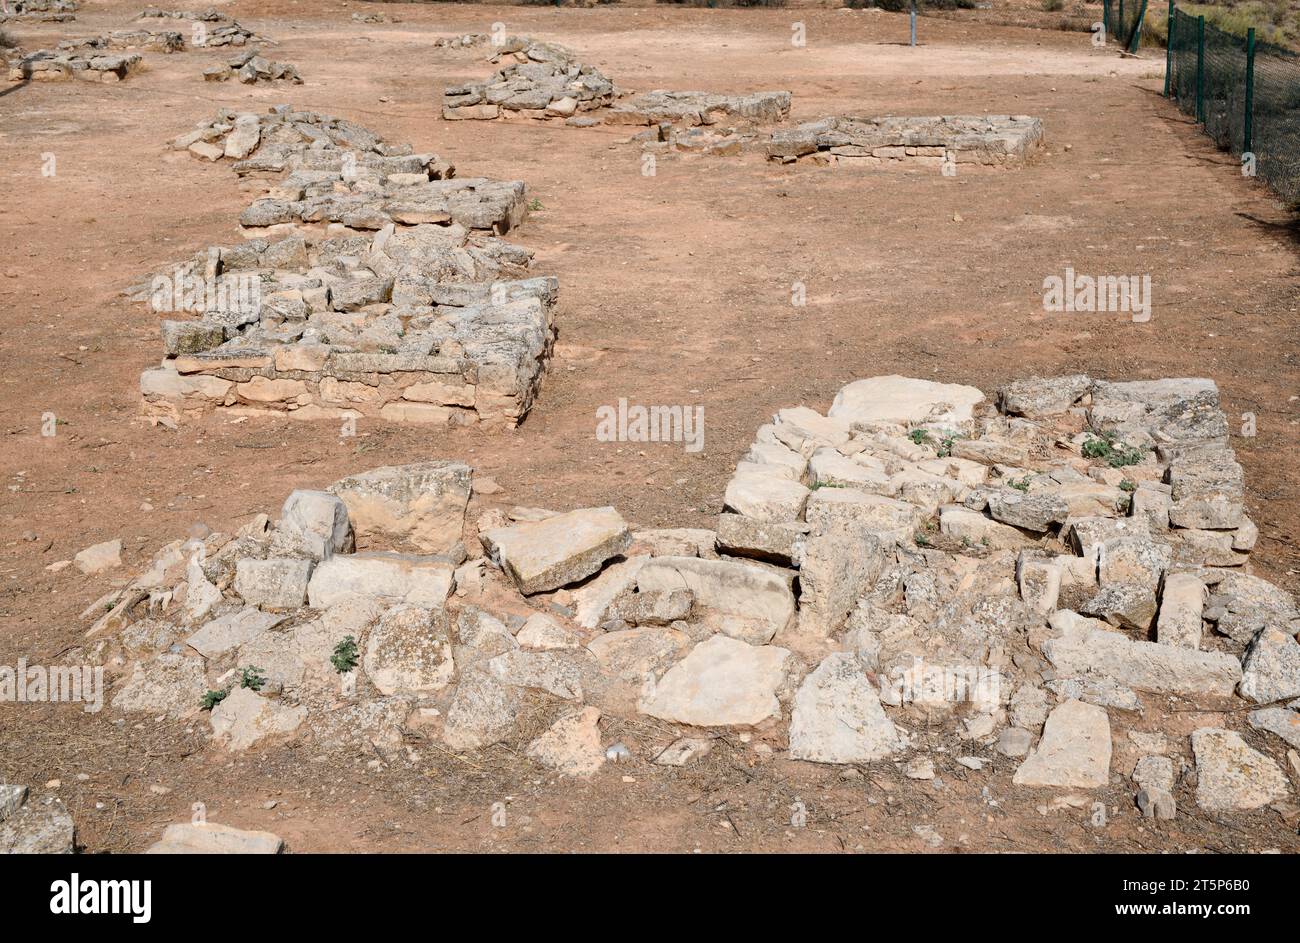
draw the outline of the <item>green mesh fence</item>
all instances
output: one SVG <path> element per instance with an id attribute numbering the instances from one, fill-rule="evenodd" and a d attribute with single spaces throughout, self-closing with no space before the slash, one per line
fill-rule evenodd
<path id="1" fill-rule="evenodd" d="M 1253 127 L 1251 150 L 1255 157 L 1257 174 L 1290 203 L 1300 203 L 1300 57 L 1287 49 L 1257 43 L 1253 66 Z"/>
<path id="2" fill-rule="evenodd" d="M 1205 131 L 1219 146 L 1237 155 L 1249 152 L 1253 157 L 1253 171 L 1289 203 L 1300 203 L 1300 56 L 1285 48 L 1254 41 L 1229 34 L 1175 7 L 1169 26 L 1168 61 L 1168 90 L 1182 111 L 1202 123 Z"/>

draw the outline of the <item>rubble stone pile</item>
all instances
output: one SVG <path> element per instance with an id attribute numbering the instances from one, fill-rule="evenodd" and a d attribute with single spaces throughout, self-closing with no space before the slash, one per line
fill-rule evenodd
<path id="1" fill-rule="evenodd" d="M 141 12 L 137 19 L 180 19 L 203 25 L 192 34 L 192 45 L 202 47 L 242 46 L 254 40 L 264 43 L 268 42 L 223 13 L 213 8 L 202 11 L 165 10 L 150 7 Z"/>
<path id="2" fill-rule="evenodd" d="M 285 104 L 263 115 L 226 110 L 171 143 L 211 162 L 228 158 L 239 176 L 269 178 L 269 191 L 241 214 L 241 225 L 255 229 L 336 224 L 355 230 L 379 230 L 390 223 L 459 225 L 503 235 L 523 221 L 529 208 L 523 181 L 498 182 L 484 178 L 455 178 L 455 167 L 433 154 L 414 154 L 410 146 L 389 144 L 372 131 L 351 121 L 310 112 L 296 112 Z"/>
<path id="3" fill-rule="evenodd" d="M 493 58 L 512 56 L 517 60 L 502 68 L 485 82 L 451 86 L 444 89 L 442 115 L 447 120 L 477 119 L 488 120 L 502 117 L 569 118 L 580 112 L 592 111 L 611 104 L 618 93 L 613 83 L 593 66 L 579 63 L 571 52 L 558 45 L 525 39 L 521 49 L 515 50 L 517 43 L 499 47 Z"/>
<path id="4" fill-rule="evenodd" d="M 291 737 L 382 756 L 385 763 L 419 763 L 424 740 L 459 754 L 503 742 L 552 771 L 583 777 L 632 752 L 665 767 L 692 763 L 722 734 L 771 756 L 828 764 L 896 763 L 912 779 L 978 774 L 999 792 L 1117 790 L 1152 820 L 1270 808 L 1292 818 L 1300 761 L 1300 613 L 1293 595 L 1249 572 L 1256 537 L 1214 382 L 1202 378 L 1113 382 L 1078 376 L 1016 380 L 990 400 L 977 388 L 888 375 L 845 385 L 825 414 L 803 406 L 783 409 L 760 428 L 727 487 L 716 529 L 634 530 L 612 506 L 562 511 L 484 506 L 469 466 L 451 460 L 381 468 L 289 495 L 276 521 L 263 514 L 237 532 L 176 541 L 162 549 L 147 570 L 89 607 L 86 646 L 68 657 L 108 668 L 113 710 L 187 717 L 209 707 L 213 745 L 238 752 Z M 640 716 L 640 739 L 609 744 L 608 719 Z M 1189 732 L 1184 717 L 1196 710 L 1211 718 Z"/>
<path id="5" fill-rule="evenodd" d="M 9 21 L 54 22 L 69 22 L 75 20 L 75 13 L 78 8 L 77 0 L 10 0 L 0 12 L 0 23 Z"/>
<path id="6" fill-rule="evenodd" d="M 261 55 L 258 48 L 244 50 L 224 64 L 214 65 L 204 70 L 203 77 L 205 81 L 227 81 L 233 77 L 243 84 L 254 84 L 259 82 L 286 81 L 301 85 L 303 81 L 296 67 L 292 64 L 270 60 Z"/>
<path id="7" fill-rule="evenodd" d="M 141 376 L 140 388 L 150 412 L 170 416 L 213 408 L 314 419 L 374 417 L 392 421 L 513 426 L 527 414 L 537 394 L 555 340 L 556 279 L 529 275 L 532 252 L 495 237 L 521 222 L 527 210 L 525 185 L 455 176 L 455 167 L 436 155 L 389 143 L 355 122 L 279 106 L 267 115 L 226 111 L 172 143 L 211 160 L 229 158 L 237 174 L 266 178 L 269 190 L 240 215 L 250 239 L 238 246 L 215 246 L 133 288 L 133 295 L 159 312 L 183 313 L 187 317 L 162 321 L 165 360 Z"/>
<path id="8" fill-rule="evenodd" d="M 432 41 L 433 48 L 463 49 L 493 46 L 493 52 L 488 61 L 496 62 L 507 56 L 518 62 L 528 62 L 527 49 L 537 41 L 527 36 L 512 35 L 503 37 L 499 43 L 494 41 L 493 35 L 489 33 L 469 33 L 450 37 L 437 37 Z"/>
<path id="9" fill-rule="evenodd" d="M 806 157 L 820 162 L 895 167 L 939 166 L 946 158 L 958 164 L 1003 166 L 1022 163 L 1043 140 L 1042 124 L 1038 118 L 1023 116 L 855 117 L 831 117 L 772 132 L 766 146 L 768 158 L 788 164 Z"/>

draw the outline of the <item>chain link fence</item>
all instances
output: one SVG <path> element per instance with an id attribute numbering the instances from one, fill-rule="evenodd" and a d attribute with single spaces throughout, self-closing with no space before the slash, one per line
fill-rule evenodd
<path id="1" fill-rule="evenodd" d="M 1264 180 L 1287 202 L 1300 205 L 1300 56 L 1286 48 L 1256 41 L 1253 28 L 1243 37 L 1231 34 L 1172 5 L 1168 29 L 1166 91 L 1184 113 L 1195 118 L 1218 146 L 1243 157 L 1243 170 Z"/>
<path id="2" fill-rule="evenodd" d="M 1225 31 L 1170 2 L 1167 26 L 1165 94 L 1177 102 L 1180 109 L 1198 122 L 1218 146 L 1242 157 L 1244 173 L 1262 178 L 1287 202 L 1300 206 L 1300 54 L 1286 48 L 1256 40 L 1253 28 L 1244 37 Z M 1147 8 L 1147 0 L 1104 0 L 1103 19 L 1105 34 L 1133 54 L 1140 45 Z"/>

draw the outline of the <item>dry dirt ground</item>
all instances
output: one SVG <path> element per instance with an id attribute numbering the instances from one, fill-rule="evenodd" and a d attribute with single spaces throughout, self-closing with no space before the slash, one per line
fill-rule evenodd
<path id="1" fill-rule="evenodd" d="M 0 663 L 49 661 L 81 636 L 80 610 L 107 588 L 103 580 L 44 568 L 98 541 L 121 536 L 132 568 L 198 521 L 228 531 L 287 495 L 372 466 L 440 457 L 467 459 L 506 488 L 493 502 L 562 508 L 612 503 L 639 526 L 709 526 L 734 463 L 766 416 L 786 404 L 826 408 L 836 389 L 853 378 L 894 372 L 992 388 L 1019 375 L 1081 372 L 1109 380 L 1204 375 L 1218 381 L 1230 419 L 1253 412 L 1259 434 L 1233 441 L 1247 472 L 1249 511 L 1261 528 L 1256 570 L 1293 591 L 1300 590 L 1296 248 L 1294 218 L 1158 95 L 1163 61 L 1093 48 L 1086 34 L 982 25 L 976 16 L 921 19 L 921 46 L 907 48 L 907 17 L 876 12 L 605 7 L 594 9 L 238 0 L 222 8 L 279 42 L 271 55 L 298 64 L 307 84 L 283 89 L 202 83 L 200 73 L 221 51 L 146 54 L 151 69 L 119 85 L 37 83 L 0 87 L 0 467 Z M 223 106 L 258 108 L 284 101 L 348 117 L 453 160 L 462 173 L 524 180 L 543 207 L 512 237 L 537 251 L 536 271 L 561 278 L 560 351 L 528 421 L 508 435 L 362 424 L 357 439 L 339 438 L 334 424 L 201 420 L 170 431 L 141 421 L 136 377 L 161 355 L 155 316 L 119 297 L 126 284 L 208 244 L 239 240 L 235 217 L 248 200 L 231 171 L 167 151 L 163 144 Z M 1128 784 L 1104 790 L 1108 825 L 1095 826 L 1090 808 L 1038 812 L 1042 797 L 1011 789 L 1012 760 L 927 783 L 909 782 L 889 763 L 849 772 L 764 757 L 734 738 L 689 770 L 610 764 L 590 783 L 557 783 L 505 745 L 473 763 L 426 748 L 420 768 L 287 746 L 232 759 L 210 756 L 181 723 L 111 723 L 70 706 L 0 705 L 0 781 L 59 785 L 87 851 L 139 851 L 201 801 L 214 821 L 280 832 L 293 850 L 1188 850 L 1298 849 L 1294 830 L 1269 811 L 1212 821 L 1198 815 L 1155 830 L 1138 819 Z M 833 113 L 1026 113 L 1042 117 L 1049 146 L 1023 170 L 955 177 L 767 164 L 758 158 L 664 158 L 647 178 L 626 130 L 437 120 L 440 87 L 492 72 L 482 53 L 433 49 L 432 36 L 489 29 L 492 23 L 575 47 L 624 87 L 738 91 L 790 88 L 797 120 Z M 1142 325 L 1112 315 L 1044 314 L 1041 282 L 1069 264 L 1082 273 L 1151 274 L 1155 313 Z M 620 445 L 595 441 L 595 409 L 623 398 L 642 404 L 703 404 L 706 448 L 689 455 L 680 444 Z M 128 25 L 141 0 L 87 0 L 75 23 L 8 27 L 28 50 Z M 639 756 L 668 736 L 654 725 L 625 725 L 620 734 Z M 359 25 L 355 12 L 383 12 L 401 22 Z M 807 283 L 807 307 L 790 305 L 793 282 Z M 807 828 L 789 827 L 795 802 L 808 808 Z M 789 43 L 794 20 L 806 23 L 807 47 Z M 43 413 L 56 414 L 57 436 L 39 435 Z M 495 802 L 506 803 L 506 827 L 491 824 Z"/>

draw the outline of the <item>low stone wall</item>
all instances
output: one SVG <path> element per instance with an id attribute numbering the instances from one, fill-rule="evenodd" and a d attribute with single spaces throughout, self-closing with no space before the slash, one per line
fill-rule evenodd
<path id="1" fill-rule="evenodd" d="M 781 121 L 788 117 L 792 97 L 789 91 L 769 91 L 740 95 L 728 95 L 691 91 L 672 91 L 656 90 L 615 103 L 603 117 L 605 124 L 632 125 L 669 124 L 678 127 L 690 127 L 715 124 L 727 120 L 756 124 L 769 124 Z"/>
<path id="2" fill-rule="evenodd" d="M 151 410 L 170 415 L 218 407 L 253 414 L 271 411 L 301 419 L 372 417 L 388 421 L 514 426 L 528 411 L 537 393 L 554 341 L 553 311 L 559 288 L 554 278 L 525 278 L 530 253 L 490 237 L 473 236 L 461 226 L 421 226 L 307 242 L 303 237 L 214 248 L 186 265 L 155 277 L 149 289 L 154 310 L 175 310 L 175 286 L 218 285 L 224 299 L 201 298 L 191 309 L 200 319 L 162 321 L 166 360 L 141 375 L 140 390 Z M 238 305 L 241 279 L 254 279 L 259 296 L 253 305 Z"/>
<path id="3" fill-rule="evenodd" d="M 770 159 L 789 164 L 804 157 L 823 162 L 890 167 L 937 167 L 947 159 L 959 165 L 1007 166 L 1023 163 L 1042 142 L 1043 132 L 1040 119 L 1022 116 L 880 117 L 876 118 L 830 117 L 772 133 L 764 149 Z"/>
<path id="4" fill-rule="evenodd" d="M 73 53 L 60 50 L 46 50 L 37 51 L 21 58 L 8 61 L 8 78 L 12 81 L 34 80 L 39 81 L 52 81 L 72 79 L 101 82 L 117 82 L 125 79 L 142 67 L 143 59 L 139 54 L 110 54 L 104 55 Z"/>

